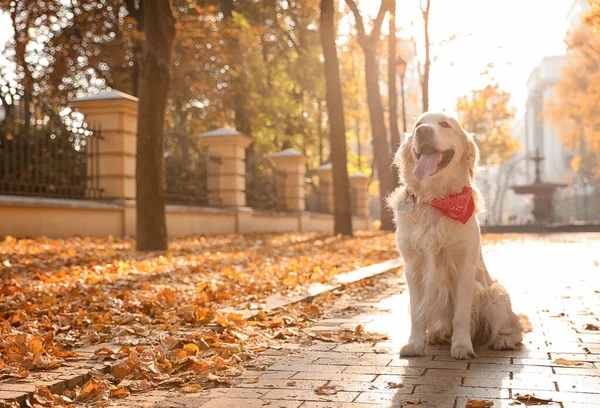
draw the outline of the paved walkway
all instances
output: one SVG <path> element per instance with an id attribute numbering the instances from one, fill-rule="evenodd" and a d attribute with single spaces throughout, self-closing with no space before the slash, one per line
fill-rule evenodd
<path id="1" fill-rule="evenodd" d="M 263 370 L 249 371 L 235 388 L 215 389 L 198 394 L 188 395 L 154 392 L 124 403 L 134 407 L 162 407 L 247 408 L 267 406 L 273 408 L 373 408 L 413 406 L 451 408 L 465 407 L 469 398 L 492 401 L 495 407 L 525 406 L 516 401 L 518 395 L 529 394 L 554 401 L 541 406 L 571 408 L 600 408 L 600 275 L 600 235 L 559 235 L 536 240 L 501 242 L 486 247 L 484 254 L 490 270 L 511 292 L 515 310 L 528 314 L 534 330 L 526 335 L 523 348 L 515 351 L 476 350 L 479 358 L 469 361 L 452 360 L 448 347 L 429 347 L 427 356 L 400 360 L 398 353 L 408 334 L 407 292 L 402 278 L 391 276 L 379 282 L 377 294 L 364 299 L 343 297 L 335 312 L 316 323 L 313 331 L 344 329 L 353 329 L 361 323 L 366 331 L 383 332 L 389 334 L 389 340 L 376 344 L 315 342 L 311 345 L 286 344 L 279 350 L 269 350 L 255 365 Z"/>

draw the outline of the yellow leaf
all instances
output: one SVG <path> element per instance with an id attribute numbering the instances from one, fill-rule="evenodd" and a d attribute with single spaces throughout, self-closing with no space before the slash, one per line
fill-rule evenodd
<path id="1" fill-rule="evenodd" d="M 184 345 L 183 350 L 185 350 L 188 356 L 189 355 L 198 356 L 200 352 L 198 346 L 192 343 L 189 343 Z"/>
<path id="2" fill-rule="evenodd" d="M 469 398 L 465 407 L 466 408 L 482 408 L 493 407 L 494 405 L 493 401 L 481 400 L 474 400 Z"/>
<path id="3" fill-rule="evenodd" d="M 110 397 L 113 398 L 125 398 L 130 395 L 130 393 L 126 388 L 122 387 L 115 387 L 110 389 Z"/>
<path id="4" fill-rule="evenodd" d="M 559 359 L 555 359 L 554 362 L 556 364 L 570 366 L 582 366 L 583 364 L 582 362 L 564 359 L 565 358 L 557 358 Z"/>
<path id="5" fill-rule="evenodd" d="M 127 361 L 121 361 L 114 365 L 112 371 L 113 376 L 119 380 L 123 380 L 130 372 L 130 367 Z"/>
<path id="6" fill-rule="evenodd" d="M 35 356 L 40 355 L 44 352 L 43 339 L 39 336 L 33 336 L 29 341 L 28 345 L 28 349 L 30 353 L 34 354 Z"/>

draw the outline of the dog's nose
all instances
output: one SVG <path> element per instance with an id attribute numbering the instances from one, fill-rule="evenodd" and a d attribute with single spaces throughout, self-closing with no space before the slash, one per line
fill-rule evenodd
<path id="1" fill-rule="evenodd" d="M 433 127 L 429 125 L 425 124 L 422 124 L 417 127 L 415 131 L 416 135 L 419 139 L 422 139 L 430 137 L 433 135 Z"/>

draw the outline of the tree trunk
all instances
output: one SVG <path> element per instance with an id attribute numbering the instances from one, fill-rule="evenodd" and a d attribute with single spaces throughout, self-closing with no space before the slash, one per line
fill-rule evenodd
<path id="1" fill-rule="evenodd" d="M 425 9 L 421 8 L 422 12 L 424 24 L 425 46 L 425 56 L 424 71 L 422 81 L 422 94 L 423 112 L 427 112 L 429 109 L 429 88 L 430 66 L 431 65 L 430 58 L 430 50 L 429 27 L 429 22 L 430 0 L 426 0 L 427 2 Z"/>
<path id="2" fill-rule="evenodd" d="M 329 117 L 331 154 L 333 173 L 334 205 L 334 233 L 352 236 L 352 220 L 350 196 L 350 188 L 347 167 L 347 157 L 346 134 L 344 119 L 344 112 L 338 60 L 335 41 L 336 35 L 335 31 L 334 18 L 335 13 L 333 0 L 321 0 L 320 32 L 324 58 L 324 66 L 326 82 L 326 98 Z"/>
<path id="3" fill-rule="evenodd" d="M 165 111 L 171 75 L 171 62 L 173 41 L 175 37 L 175 20 L 168 0 L 156 0 L 145 4 L 144 11 L 144 20 L 151 29 L 147 31 L 143 49 L 142 63 L 140 68 L 138 129 L 137 142 L 136 186 L 137 192 L 137 249 L 142 250 L 167 250 L 167 235 L 165 213 L 165 183 L 163 146 L 163 130 Z"/>
<path id="4" fill-rule="evenodd" d="M 396 8 L 396 1 L 394 0 L 391 3 L 389 21 L 388 50 L 388 87 L 389 109 L 390 136 L 391 140 L 391 150 L 393 154 L 398 148 L 400 144 L 400 135 L 398 123 L 397 90 L 396 72 L 397 56 L 396 22 L 395 20 Z"/>
<path id="5" fill-rule="evenodd" d="M 379 84 L 378 80 L 379 76 L 379 70 L 377 58 L 376 39 L 372 39 L 364 49 L 365 57 L 365 72 L 367 92 L 367 101 L 370 116 L 374 154 L 374 159 L 377 165 L 380 187 L 381 230 L 393 230 L 394 228 L 392 213 L 386 208 L 385 199 L 394 189 L 394 177 L 392 171 L 392 163 L 387 138 L 387 129 L 386 129 L 384 112 L 381 100 Z"/>

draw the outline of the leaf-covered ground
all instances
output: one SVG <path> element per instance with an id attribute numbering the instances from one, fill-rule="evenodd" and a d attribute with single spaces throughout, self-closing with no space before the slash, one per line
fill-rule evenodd
<path id="1" fill-rule="evenodd" d="M 113 238 L 99 239 L 76 238 L 65 240 L 43 239 L 34 240 L 7 238 L 0 242 L 0 337 L 0 376 L 4 382 L 26 381 L 83 357 L 71 351 L 97 344 L 96 359 L 116 361 L 107 378 L 99 379 L 58 399 L 42 388 L 36 395 L 37 406 L 57 406 L 79 402 L 102 401 L 110 396 L 114 398 L 159 386 L 179 386 L 192 391 L 216 385 L 241 372 L 241 363 L 268 347 L 270 339 L 295 336 L 294 328 L 319 315 L 318 305 L 303 306 L 271 315 L 260 312 L 256 321 L 248 322 L 238 313 L 220 314 L 216 310 L 226 307 L 262 309 L 262 300 L 274 293 L 284 294 L 299 291 L 316 282 L 328 282 L 334 275 L 393 258 L 395 254 L 392 234 L 366 232 L 349 239 L 314 233 L 282 234 L 203 236 L 172 240 L 167 253 L 143 253 L 135 251 L 133 241 Z M 123 346 L 118 351 L 102 348 L 101 343 L 117 343 Z"/>

